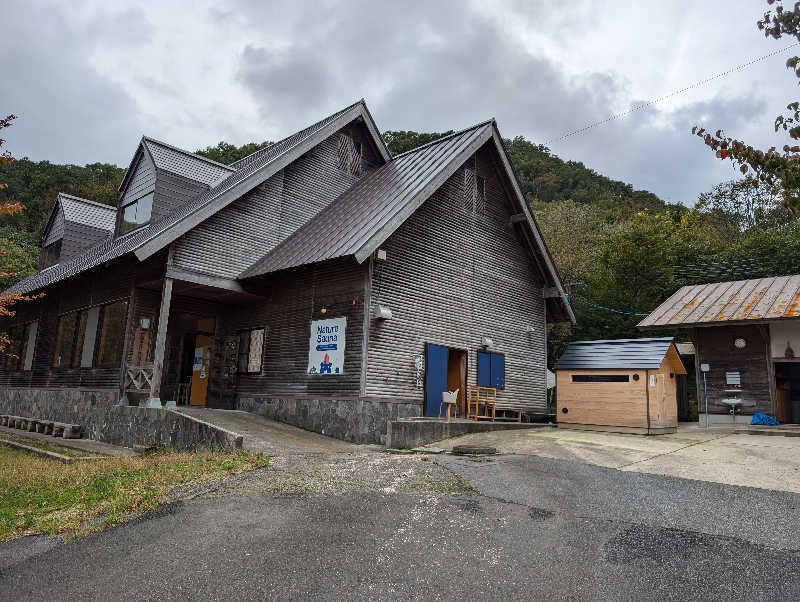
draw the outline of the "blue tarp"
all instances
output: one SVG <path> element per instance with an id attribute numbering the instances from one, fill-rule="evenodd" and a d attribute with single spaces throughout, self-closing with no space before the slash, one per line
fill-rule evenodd
<path id="1" fill-rule="evenodd" d="M 777 426 L 781 424 L 778 421 L 772 417 L 766 414 L 762 413 L 755 413 L 752 418 L 751 425 L 758 425 Z"/>

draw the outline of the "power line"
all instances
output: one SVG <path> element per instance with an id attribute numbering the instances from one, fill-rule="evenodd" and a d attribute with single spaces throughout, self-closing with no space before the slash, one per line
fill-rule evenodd
<path id="1" fill-rule="evenodd" d="M 596 304 L 584 298 L 577 296 L 568 294 L 567 296 L 570 301 L 575 301 L 594 308 L 623 315 L 634 316 L 646 316 L 650 315 L 650 312 L 646 313 L 637 313 L 631 310 L 625 310 L 607 307 Z"/>
<path id="2" fill-rule="evenodd" d="M 605 119 L 591 123 L 581 128 L 569 132 L 557 138 L 550 139 L 543 144 L 549 147 L 552 143 L 557 142 L 607 123 L 623 118 L 635 112 L 646 108 L 653 105 L 715 80 L 744 69 L 754 64 L 782 53 L 794 47 L 800 45 L 800 42 L 796 42 L 783 48 L 741 64 L 734 67 L 723 72 L 718 73 L 707 78 L 696 82 L 690 85 L 634 107 L 626 111 L 615 114 Z"/>

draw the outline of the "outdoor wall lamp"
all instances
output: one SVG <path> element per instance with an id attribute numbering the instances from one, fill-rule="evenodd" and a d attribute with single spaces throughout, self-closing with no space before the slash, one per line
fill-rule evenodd
<path id="1" fill-rule="evenodd" d="M 490 349 L 494 347 L 494 343 L 492 339 L 489 337 L 483 336 L 481 339 L 481 345 L 487 349 Z"/>
<path id="2" fill-rule="evenodd" d="M 386 306 L 378 304 L 375 308 L 375 318 L 379 320 L 388 320 L 392 318 L 393 314 L 390 308 Z"/>
<path id="3" fill-rule="evenodd" d="M 142 317 L 139 322 L 140 326 L 140 328 L 146 330 L 150 328 L 150 324 L 151 322 L 150 318 L 146 317 Z"/>

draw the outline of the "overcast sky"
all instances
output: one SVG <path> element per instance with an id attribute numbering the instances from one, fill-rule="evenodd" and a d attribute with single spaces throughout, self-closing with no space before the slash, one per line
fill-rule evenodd
<path id="1" fill-rule="evenodd" d="M 0 113 L 20 116 L 7 134 L 8 148 L 15 156 L 80 164 L 99 161 L 126 166 L 142 133 L 191 150 L 224 140 L 235 143 L 278 139 L 364 96 L 380 128 L 437 131 L 463 128 L 494 115 L 505 137 L 520 135 L 549 146 L 561 158 L 581 161 L 600 173 L 652 191 L 668 201 L 692 204 L 699 193 L 736 174 L 728 162 L 718 161 L 689 131 L 694 124 L 717 128 L 762 146 L 785 143 L 771 131 L 774 118 L 798 93 L 796 82 L 783 66 L 788 51 L 627 117 L 557 142 L 561 135 L 789 45 L 791 40 L 764 40 L 754 25 L 767 3 L 755 0 L 646 0 L 479 2 L 360 2 L 168 1 L 60 2 L 5 1 L 0 39 L 3 67 L 0 82 Z"/>

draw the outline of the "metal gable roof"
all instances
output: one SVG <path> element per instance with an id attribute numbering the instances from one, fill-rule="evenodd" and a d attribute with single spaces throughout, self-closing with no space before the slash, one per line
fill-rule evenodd
<path id="1" fill-rule="evenodd" d="M 74 222 L 93 227 L 111 232 L 114 230 L 117 209 L 116 207 L 99 203 L 64 193 L 58 193 L 58 200 L 61 205 L 64 215 L 65 221 Z"/>
<path id="2" fill-rule="evenodd" d="M 682 287 L 636 326 L 641 329 L 662 328 L 675 328 L 736 322 L 774 320 L 800 317 L 800 275 L 704 284 Z"/>
<path id="3" fill-rule="evenodd" d="M 574 323 L 575 318 L 554 263 L 520 188 L 515 174 L 505 151 L 494 118 L 395 156 L 384 166 L 365 176 L 321 212 L 242 273 L 238 278 L 248 278 L 298 266 L 351 255 L 361 263 L 475 152 L 489 140 L 493 141 L 512 186 L 513 193 L 530 228 L 530 243 L 541 257 L 543 271 L 558 291 L 561 303 L 555 315 Z"/>
<path id="4" fill-rule="evenodd" d="M 491 136 L 491 120 L 397 156 L 378 169 L 362 178 L 323 211 L 318 214 L 265 256 L 242 273 L 239 277 L 250 277 L 298 266 L 356 254 L 360 251 L 384 228 L 403 218 L 408 207 L 420 204 L 464 162 L 458 159 L 466 153 L 472 153 Z"/>
<path id="5" fill-rule="evenodd" d="M 555 370 L 595 370 L 658 369 L 662 363 L 673 343 L 673 338 L 657 338 L 581 341 L 569 343 L 568 347 L 556 364 Z"/>
<path id="6" fill-rule="evenodd" d="M 228 166 L 151 138 L 144 136 L 141 143 L 146 147 L 152 158 L 156 168 L 160 169 L 212 186 L 226 178 L 232 173 L 236 171 L 235 167 Z"/>
<path id="7" fill-rule="evenodd" d="M 63 280 L 135 251 L 140 261 L 155 253 L 196 225 L 209 217 L 265 180 L 293 159 L 295 155 L 303 153 L 353 119 L 364 118 L 369 125 L 372 121 L 364 101 L 360 100 L 314 124 L 252 155 L 246 165 L 241 166 L 228 177 L 195 199 L 184 204 L 176 212 L 128 234 L 104 241 L 74 259 L 37 273 L 17 283 L 8 289 L 9 293 L 29 293 Z"/>

